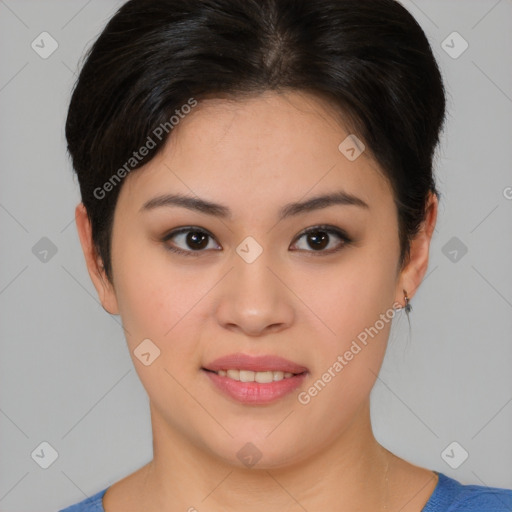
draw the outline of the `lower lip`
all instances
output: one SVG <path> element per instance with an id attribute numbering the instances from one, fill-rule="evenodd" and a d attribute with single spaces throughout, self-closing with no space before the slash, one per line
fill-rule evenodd
<path id="1" fill-rule="evenodd" d="M 203 370 L 218 389 L 240 403 L 258 405 L 267 404 L 278 400 L 298 388 L 302 383 L 307 373 L 299 374 L 291 377 L 269 383 L 245 382 L 237 381 L 227 377 L 221 376 L 214 372 Z"/>

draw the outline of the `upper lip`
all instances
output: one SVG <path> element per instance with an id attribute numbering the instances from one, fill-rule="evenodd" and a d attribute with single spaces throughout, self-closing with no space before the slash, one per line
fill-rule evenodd
<path id="1" fill-rule="evenodd" d="M 221 370 L 233 369 L 255 371 L 255 372 L 272 371 L 277 371 L 288 372 L 298 374 L 308 371 L 306 367 L 300 365 L 279 356 L 271 355 L 253 356 L 241 353 L 237 353 L 221 357 L 209 363 L 202 368 L 217 372 Z"/>

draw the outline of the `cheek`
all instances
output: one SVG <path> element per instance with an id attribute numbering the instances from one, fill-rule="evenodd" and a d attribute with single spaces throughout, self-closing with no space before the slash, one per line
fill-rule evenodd
<path id="1" fill-rule="evenodd" d="M 193 299 L 202 292 L 182 274 L 177 267 L 172 265 L 160 249 L 139 244 L 137 250 L 132 249 L 138 245 L 134 242 L 133 244 L 118 245 L 116 253 L 122 256 L 116 260 L 116 292 L 120 314 L 127 332 L 127 339 L 131 349 L 143 339 L 150 338 L 162 349 L 176 345 L 175 333 L 186 325 L 182 322 L 196 300 Z"/>
<path id="2" fill-rule="evenodd" d="M 303 287 L 307 303 L 322 321 L 319 325 L 316 344 L 320 350 L 310 351 L 314 361 L 315 372 L 312 382 L 320 381 L 317 387 L 322 390 L 315 399 L 317 406 L 327 412 L 331 404 L 338 403 L 341 399 L 348 408 L 344 413 L 364 399 L 373 386 L 385 355 L 387 343 L 394 313 L 392 306 L 394 301 L 395 285 L 394 270 L 396 263 L 394 251 L 384 252 L 382 248 L 369 243 L 366 247 L 357 249 L 341 263 L 321 276 L 317 274 L 316 279 L 308 278 Z"/>
<path id="3" fill-rule="evenodd" d="M 332 340 L 345 340 L 355 336 L 363 329 L 368 326 L 373 325 L 380 315 L 387 312 L 394 302 L 395 284 L 393 270 L 396 263 L 393 258 L 381 258 L 377 261 L 372 251 L 359 250 L 339 264 L 321 274 L 310 275 L 304 278 L 301 285 L 303 291 L 304 303 L 310 306 L 313 311 L 324 323 L 326 333 L 331 332 Z"/>
<path id="4" fill-rule="evenodd" d="M 184 381 L 197 372 L 200 365 L 198 345 L 201 323 L 194 321 L 194 305 L 204 293 L 200 284 L 192 282 L 177 269 L 170 264 L 165 264 L 165 259 L 154 250 L 126 251 L 118 261 L 116 290 L 118 298 L 119 311 L 122 319 L 129 351 L 140 380 L 150 398 L 160 404 L 163 410 L 170 396 L 177 408 L 185 407 L 187 397 L 179 383 Z M 150 352 L 150 363 L 145 365 L 142 354 Z M 148 345 L 147 339 L 152 340 Z"/>
<path id="5" fill-rule="evenodd" d="M 299 402 L 310 414 L 308 421 L 313 422 L 318 421 L 317 428 L 327 429 L 322 418 L 331 417 L 330 432 L 334 436 L 339 425 L 345 425 L 365 401 L 374 385 L 385 355 L 388 337 L 394 315 L 392 308 L 394 293 L 392 274 L 387 266 L 369 265 L 367 259 L 359 257 L 357 262 L 333 272 L 321 280 L 317 280 L 315 288 L 311 282 L 309 288 L 311 304 L 316 304 L 316 311 L 327 327 L 320 325 L 315 338 L 316 350 L 308 351 L 313 360 L 314 372 Z"/>

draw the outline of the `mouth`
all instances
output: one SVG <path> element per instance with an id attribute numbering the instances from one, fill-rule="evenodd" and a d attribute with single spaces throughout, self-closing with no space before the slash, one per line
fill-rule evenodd
<path id="1" fill-rule="evenodd" d="M 299 375 L 307 373 L 306 371 L 298 373 L 275 370 L 258 371 L 234 369 L 224 369 L 216 371 L 210 370 L 206 368 L 201 368 L 208 372 L 214 373 L 221 377 L 226 377 L 233 380 L 246 383 L 249 382 L 256 382 L 262 384 L 267 384 L 273 382 L 277 382 Z"/>
<path id="2" fill-rule="evenodd" d="M 255 405 L 273 402 L 287 395 L 300 386 L 309 372 L 307 368 L 291 361 L 277 356 L 252 356 L 244 354 L 233 354 L 218 359 L 200 368 L 210 379 L 217 390 L 239 403 Z"/>

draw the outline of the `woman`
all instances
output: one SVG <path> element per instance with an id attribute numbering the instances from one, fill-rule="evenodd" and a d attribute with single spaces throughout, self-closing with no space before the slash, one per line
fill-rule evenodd
<path id="1" fill-rule="evenodd" d="M 131 0 L 121 7 L 90 50 L 73 93 L 66 126 L 68 147 L 79 182 L 83 201 L 76 207 L 76 222 L 89 273 L 105 310 L 121 316 L 132 360 L 150 399 L 154 460 L 127 477 L 65 511 L 152 511 L 361 510 L 433 511 L 509 510 L 512 504 L 511 490 L 461 484 L 442 473 L 419 467 L 391 453 L 377 442 L 371 428 L 369 396 L 382 363 L 393 317 L 406 311 L 426 272 L 431 238 L 436 224 L 438 197 L 431 165 L 446 113 L 442 78 L 423 30 L 397 1 L 384 0 Z"/>

